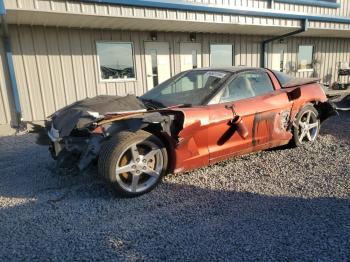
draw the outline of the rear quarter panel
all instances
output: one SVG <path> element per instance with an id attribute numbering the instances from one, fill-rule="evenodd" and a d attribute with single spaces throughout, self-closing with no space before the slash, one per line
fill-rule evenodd
<path id="1" fill-rule="evenodd" d="M 327 97 L 323 89 L 320 84 L 316 83 L 311 83 L 313 84 L 309 84 L 298 87 L 300 90 L 300 97 L 294 101 L 294 102 L 291 115 L 294 120 L 296 116 L 300 109 L 306 105 L 306 104 L 311 103 L 319 102 L 323 103 L 328 101 Z M 288 91 L 289 87 L 285 90 Z"/>

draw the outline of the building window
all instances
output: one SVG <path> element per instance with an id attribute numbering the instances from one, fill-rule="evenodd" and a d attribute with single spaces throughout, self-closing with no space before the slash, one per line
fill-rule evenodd
<path id="1" fill-rule="evenodd" d="M 313 71 L 313 46 L 309 45 L 301 45 L 299 46 L 298 61 L 298 70 L 301 71 Z"/>
<path id="2" fill-rule="evenodd" d="M 131 80 L 135 79 L 135 72 L 133 54 L 133 48 L 132 43 L 114 42 L 97 42 L 97 52 L 100 70 L 100 75 L 102 80 L 105 81 Z"/>
<path id="3" fill-rule="evenodd" d="M 233 66 L 233 45 L 227 44 L 211 44 L 210 47 L 210 66 L 215 67 L 229 66 Z"/>

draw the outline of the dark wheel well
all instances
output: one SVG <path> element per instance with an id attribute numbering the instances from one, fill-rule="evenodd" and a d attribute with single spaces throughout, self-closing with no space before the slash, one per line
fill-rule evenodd
<path id="1" fill-rule="evenodd" d="M 176 160 L 175 145 L 176 142 L 175 139 L 170 136 L 159 127 L 155 125 L 150 125 L 143 129 L 143 130 L 148 132 L 158 137 L 162 142 L 165 146 L 168 154 L 168 166 L 167 173 L 170 174 L 174 172 Z"/>
<path id="2" fill-rule="evenodd" d="M 318 111 L 319 115 L 319 116 L 321 123 L 336 113 L 334 105 L 330 102 L 329 101 L 323 102 L 316 101 L 312 103 L 312 104 L 317 111 Z"/>

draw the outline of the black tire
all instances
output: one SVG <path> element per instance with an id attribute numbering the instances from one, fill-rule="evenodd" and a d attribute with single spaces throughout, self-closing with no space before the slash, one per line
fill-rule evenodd
<path id="1" fill-rule="evenodd" d="M 319 134 L 320 128 L 320 120 L 318 111 L 316 110 L 312 104 L 308 104 L 302 108 L 298 113 L 296 119 L 293 129 L 293 144 L 298 147 L 303 145 L 306 143 L 313 143 L 317 138 Z M 313 126 L 315 125 L 316 126 L 311 129 L 309 129 L 308 133 L 304 134 L 303 131 L 307 132 L 306 131 L 309 127 Z M 308 125 L 305 125 L 307 121 L 308 117 L 308 114 L 310 114 L 310 120 Z"/>
<path id="2" fill-rule="evenodd" d="M 99 174 L 104 177 L 108 185 L 112 187 L 117 196 L 126 197 L 135 197 L 149 192 L 157 186 L 167 172 L 168 160 L 168 156 L 166 148 L 160 139 L 154 135 L 142 130 L 135 132 L 123 131 L 115 135 L 102 147 L 98 161 L 98 166 Z M 157 151 L 154 157 L 154 165 L 157 165 L 158 169 L 151 177 L 147 172 L 152 169 L 148 169 L 149 165 L 148 161 L 143 163 L 142 162 L 147 160 L 140 161 L 139 158 L 147 157 L 147 153 L 144 155 L 140 154 L 137 163 L 133 161 L 132 145 L 136 146 L 137 155 L 143 149 L 146 153 L 149 146 L 149 152 Z M 131 178 L 131 183 L 130 187 L 133 185 L 134 176 L 136 176 L 136 171 L 139 177 L 137 181 L 142 178 L 145 181 L 142 188 L 127 188 L 128 182 Z M 119 174 L 117 171 L 124 167 L 132 165 L 134 168 L 137 164 L 137 171 L 134 170 L 125 172 Z M 147 165 L 147 169 L 144 173 L 141 168 L 143 165 Z M 125 165 L 120 166 L 121 161 L 130 161 Z M 146 181 L 148 175 L 151 182 Z M 145 166 L 142 168 L 146 169 Z"/>

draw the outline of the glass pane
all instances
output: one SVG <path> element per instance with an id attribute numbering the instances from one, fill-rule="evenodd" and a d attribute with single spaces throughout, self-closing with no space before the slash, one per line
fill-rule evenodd
<path id="1" fill-rule="evenodd" d="M 157 86 L 158 84 L 158 68 L 157 55 L 157 51 L 155 49 L 151 49 L 153 50 L 150 50 L 152 63 L 152 67 L 153 81 L 153 86 Z"/>
<path id="2" fill-rule="evenodd" d="M 97 43 L 97 54 L 99 59 L 101 75 L 101 79 L 126 79 L 135 78 L 135 73 L 133 59 L 132 43 Z"/>
<path id="3" fill-rule="evenodd" d="M 223 92 L 220 102 L 227 102 L 240 100 L 257 96 L 271 92 L 275 89 L 274 88 L 270 79 L 266 73 L 254 72 L 250 73 L 246 73 L 239 76 L 232 81 Z"/>
<path id="4" fill-rule="evenodd" d="M 228 74 L 227 72 L 219 71 L 196 70 L 190 71 L 170 79 L 167 81 L 159 85 L 142 96 L 143 99 L 150 99 L 161 102 L 162 104 L 167 106 L 174 105 L 183 104 L 200 105 L 209 97 L 219 88 L 221 82 Z"/>
<path id="5" fill-rule="evenodd" d="M 299 46 L 298 63 L 299 63 L 298 68 L 300 70 L 311 69 L 313 68 L 312 64 L 313 56 L 313 46 L 303 45 L 305 46 Z"/>
<path id="6" fill-rule="evenodd" d="M 280 52 L 280 72 L 283 72 L 284 66 L 284 49 L 281 49 Z"/>
<path id="7" fill-rule="evenodd" d="M 227 66 L 229 67 L 233 65 L 233 46 L 228 44 L 212 44 L 210 47 L 211 56 L 211 60 L 210 62 L 212 67 L 223 67 Z"/>
<path id="8" fill-rule="evenodd" d="M 258 72 L 257 73 L 253 73 L 247 74 L 247 77 L 250 83 L 252 89 L 254 93 L 254 96 L 258 96 L 264 94 L 274 91 L 274 88 L 272 83 L 269 77 L 266 73 Z"/>
<path id="9" fill-rule="evenodd" d="M 198 67 L 197 60 L 197 50 L 192 50 L 192 61 L 193 69 L 196 69 Z"/>

